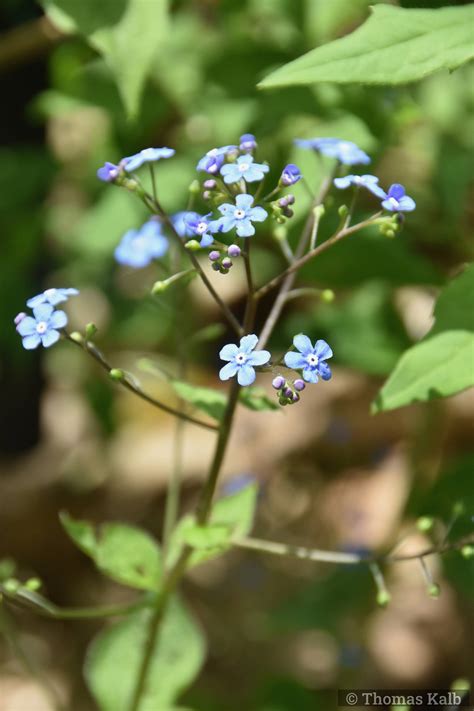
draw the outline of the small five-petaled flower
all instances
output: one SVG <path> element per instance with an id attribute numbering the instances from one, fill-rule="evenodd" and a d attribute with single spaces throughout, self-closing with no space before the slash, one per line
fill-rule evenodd
<path id="1" fill-rule="evenodd" d="M 222 360 L 228 361 L 226 365 L 222 367 L 219 373 L 220 379 L 224 381 L 229 379 L 237 375 L 238 383 L 242 386 L 246 386 L 250 385 L 255 381 L 256 375 L 254 366 L 261 366 L 265 364 L 269 361 L 271 354 L 265 350 L 254 350 L 258 343 L 258 338 L 254 333 L 241 338 L 239 347 L 235 344 L 227 344 L 221 350 L 219 355 Z"/>
<path id="2" fill-rule="evenodd" d="M 314 346 L 306 335 L 302 334 L 297 334 L 293 340 L 293 344 L 297 351 L 290 351 L 285 354 L 284 361 L 287 367 L 296 370 L 302 370 L 302 374 L 305 381 L 312 383 L 317 383 L 320 376 L 324 380 L 329 380 L 332 374 L 326 360 L 333 356 L 333 352 L 327 343 L 323 340 L 317 340 Z"/>
<path id="3" fill-rule="evenodd" d="M 260 206 L 252 207 L 254 200 L 253 196 L 248 194 L 240 194 L 236 196 L 235 205 L 228 203 L 221 204 L 218 209 L 222 216 L 209 224 L 212 232 L 227 232 L 235 228 L 238 236 L 243 237 L 248 237 L 255 234 L 255 228 L 252 223 L 255 222 L 263 222 L 269 214 Z"/>

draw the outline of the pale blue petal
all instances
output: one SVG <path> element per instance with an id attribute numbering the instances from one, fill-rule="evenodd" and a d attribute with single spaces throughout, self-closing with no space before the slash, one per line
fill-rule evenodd
<path id="1" fill-rule="evenodd" d="M 22 344 L 24 348 L 28 350 L 32 350 L 36 348 L 40 345 L 41 341 L 41 340 L 38 334 L 33 334 L 35 335 L 29 335 L 23 338 L 22 340 Z"/>
<path id="2" fill-rule="evenodd" d="M 286 366 L 292 369 L 298 370 L 303 368 L 307 365 L 305 358 L 298 352 L 289 351 L 285 354 L 284 361 Z"/>
<path id="3" fill-rule="evenodd" d="M 351 175 L 346 176 L 338 178 L 335 178 L 333 182 L 338 189 L 345 189 L 349 187 L 352 183 L 355 176 Z"/>
<path id="4" fill-rule="evenodd" d="M 237 235 L 241 237 L 249 237 L 255 234 L 255 230 L 249 218 L 245 218 L 240 220 L 236 220 L 235 223 Z"/>
<path id="5" fill-rule="evenodd" d="M 238 182 L 242 176 L 237 165 L 235 164 L 226 164 L 221 167 L 220 173 L 224 178 L 224 182 L 227 184 Z"/>
<path id="6" fill-rule="evenodd" d="M 409 212 L 415 210 L 416 206 L 416 204 L 414 200 L 408 196 L 404 196 L 400 199 L 399 204 L 399 209 L 402 211 Z"/>
<path id="7" fill-rule="evenodd" d="M 227 232 L 234 228 L 236 221 L 234 217 L 225 215 L 215 222 L 219 223 L 217 231 L 211 227 L 211 231 L 216 232 L 214 231 L 223 232 Z M 211 222 L 210 225 L 214 225 Z"/>
<path id="8" fill-rule="evenodd" d="M 319 380 L 316 369 L 307 368 L 303 370 L 303 377 L 305 381 L 312 383 L 316 383 Z"/>
<path id="9" fill-rule="evenodd" d="M 314 352 L 317 357 L 321 360 L 325 360 L 333 356 L 333 352 L 327 342 L 321 339 L 316 342 Z"/>
<path id="10" fill-rule="evenodd" d="M 313 352 L 313 348 L 312 344 L 310 340 L 306 335 L 302 334 L 297 334 L 293 340 L 293 344 L 297 350 L 301 352 L 303 355 L 307 355 Z"/>
<path id="11" fill-rule="evenodd" d="M 255 348 L 258 342 L 258 337 L 254 334 L 250 334 L 241 338 L 239 351 L 248 354 Z"/>
<path id="12" fill-rule="evenodd" d="M 235 199 L 236 205 L 239 209 L 246 211 L 252 206 L 254 199 L 252 195 L 242 193 L 237 195 Z"/>
<path id="13" fill-rule="evenodd" d="M 47 301 L 46 297 L 44 293 L 35 296 L 28 299 L 26 303 L 28 307 L 32 308 L 32 309 Z"/>
<path id="14" fill-rule="evenodd" d="M 233 214 L 235 211 L 235 205 L 229 203 L 225 203 L 221 205 L 220 205 L 218 209 L 221 213 L 223 215 Z"/>
<path id="15" fill-rule="evenodd" d="M 33 313 L 37 321 L 48 321 L 53 313 L 53 306 L 47 303 L 41 304 L 33 309 Z"/>
<path id="16" fill-rule="evenodd" d="M 242 174 L 246 182 L 250 183 L 251 182 L 256 182 L 262 180 L 264 176 L 264 172 L 256 165 L 254 166 L 250 166 L 250 168 Z"/>
<path id="17" fill-rule="evenodd" d="M 249 365 L 244 365 L 239 368 L 237 376 L 238 383 L 242 386 L 249 386 L 255 381 L 256 377 L 256 373 L 253 367 Z"/>
<path id="18" fill-rule="evenodd" d="M 22 318 L 16 329 L 18 333 L 22 336 L 28 336 L 36 333 L 37 324 L 36 320 L 29 316 Z"/>
<path id="19" fill-rule="evenodd" d="M 318 366 L 318 370 L 320 375 L 322 379 L 326 381 L 330 379 L 332 376 L 331 370 L 329 366 L 325 362 L 321 362 Z"/>
<path id="20" fill-rule="evenodd" d="M 52 329 L 47 330 L 41 337 L 42 345 L 46 348 L 51 346 L 59 340 L 60 336 L 59 331 Z"/>
<path id="21" fill-rule="evenodd" d="M 260 366 L 266 364 L 270 359 L 271 355 L 269 351 L 263 350 L 255 351 L 251 353 L 247 361 L 248 364 L 254 366 Z"/>
<path id="22" fill-rule="evenodd" d="M 239 368 L 239 366 L 233 362 L 229 362 L 219 370 L 219 378 L 224 381 L 229 379 L 235 376 Z"/>
<path id="23" fill-rule="evenodd" d="M 238 346 L 235 344 L 227 344 L 220 350 L 219 356 L 222 360 L 229 361 L 231 360 L 238 354 L 239 350 Z"/>
<path id="24" fill-rule="evenodd" d="M 249 214 L 250 219 L 254 222 L 262 222 L 268 217 L 268 213 L 261 207 L 257 206 L 258 207 L 252 208 L 250 209 Z"/>
<path id="25" fill-rule="evenodd" d="M 53 313 L 49 322 L 49 324 L 53 329 L 57 329 L 65 327 L 68 323 L 68 319 L 66 314 L 63 310 L 58 310 Z"/>
<path id="26" fill-rule="evenodd" d="M 200 243 L 201 248 L 202 247 L 207 247 L 211 245 L 214 241 L 214 240 L 211 234 L 207 233 L 202 236 Z"/>

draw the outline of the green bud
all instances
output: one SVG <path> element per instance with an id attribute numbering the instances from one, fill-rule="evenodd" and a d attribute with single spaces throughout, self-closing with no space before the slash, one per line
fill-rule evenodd
<path id="1" fill-rule="evenodd" d="M 120 184 L 117 180 L 116 182 L 124 187 L 131 192 L 133 192 L 137 191 L 138 185 L 137 181 L 135 179 L 129 178 L 122 178 L 124 179 L 120 181 Z"/>
<path id="2" fill-rule="evenodd" d="M 125 374 L 123 370 L 114 368 L 109 371 L 109 377 L 113 380 L 117 382 L 121 382 L 125 380 Z"/>
<path id="3" fill-rule="evenodd" d="M 440 593 L 440 587 L 438 584 L 434 583 L 428 587 L 428 593 L 430 597 L 435 598 L 435 599 L 439 597 Z"/>
<path id="4" fill-rule="evenodd" d="M 396 232 L 392 229 L 389 229 L 385 231 L 385 236 L 388 238 L 393 238 L 396 236 Z"/>
<path id="5" fill-rule="evenodd" d="M 25 582 L 24 587 L 29 590 L 34 592 L 40 589 L 42 584 L 40 579 L 35 577 L 29 579 Z"/>
<path id="6" fill-rule="evenodd" d="M 461 549 L 461 554 L 464 558 L 469 560 L 470 559 L 474 557 L 474 545 L 469 544 L 464 546 Z"/>
<path id="7" fill-rule="evenodd" d="M 326 303 L 331 303 L 335 298 L 335 294 L 333 290 L 329 289 L 326 289 L 322 291 L 321 296 L 321 300 Z"/>
<path id="8" fill-rule="evenodd" d="M 276 219 L 277 223 L 281 225 L 285 224 L 286 221 L 284 217 L 277 217 Z"/>
<path id="9" fill-rule="evenodd" d="M 3 586 L 6 592 L 10 593 L 11 594 L 16 594 L 18 590 L 20 587 L 20 582 L 15 578 L 9 578 L 4 582 Z"/>
<path id="10" fill-rule="evenodd" d="M 462 516 L 465 512 L 465 507 L 464 502 L 460 501 L 458 501 L 454 504 L 453 509 L 453 516 L 457 516 L 455 517 Z"/>
<path id="11" fill-rule="evenodd" d="M 315 220 L 320 219 L 324 216 L 325 212 L 325 208 L 323 204 L 317 206 L 313 209 L 313 213 Z"/>
<path id="12" fill-rule="evenodd" d="M 84 341 L 83 335 L 79 332 L 77 331 L 75 331 L 70 334 L 71 341 L 72 340 L 80 344 L 82 344 Z"/>
<path id="13" fill-rule="evenodd" d="M 189 186 L 188 189 L 189 193 L 196 195 L 200 193 L 201 188 L 200 184 L 198 180 L 194 180 Z"/>
<path id="14" fill-rule="evenodd" d="M 86 325 L 85 330 L 85 334 L 87 339 L 89 339 L 93 338 L 96 334 L 98 330 L 95 324 L 91 322 Z"/>
<path id="15" fill-rule="evenodd" d="M 417 519 L 416 524 L 417 529 L 421 532 L 427 532 L 431 530 L 434 524 L 434 518 L 429 516 L 422 516 Z"/>
<path id="16" fill-rule="evenodd" d="M 155 282 L 152 288 L 151 292 L 153 295 L 157 295 L 162 293 L 168 289 L 169 285 L 167 281 L 159 281 Z"/>
<path id="17" fill-rule="evenodd" d="M 349 208 L 345 205 L 341 205 L 338 210 L 338 213 L 341 218 L 346 218 L 349 213 Z"/>
<path id="18" fill-rule="evenodd" d="M 201 247 L 198 241 L 196 240 L 189 240 L 189 241 L 185 243 L 185 248 L 191 251 L 197 251 L 201 249 Z"/>
<path id="19" fill-rule="evenodd" d="M 380 590 L 377 594 L 376 600 L 378 605 L 382 607 L 386 607 L 387 606 L 391 599 L 391 594 L 386 590 Z"/>

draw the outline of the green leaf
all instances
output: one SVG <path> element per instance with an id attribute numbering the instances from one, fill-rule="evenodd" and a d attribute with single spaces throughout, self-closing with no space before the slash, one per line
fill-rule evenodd
<path id="1" fill-rule="evenodd" d="M 447 287 L 442 291 L 436 303 L 434 311 L 435 323 L 429 334 L 430 336 L 436 333 L 447 330 L 465 330 L 474 331 L 474 264 L 471 264 L 462 274 L 449 283 Z"/>
<path id="2" fill-rule="evenodd" d="M 102 525 L 97 533 L 90 522 L 75 520 L 66 513 L 60 513 L 60 520 L 67 533 L 78 547 L 85 553 L 91 557 L 100 571 L 114 580 L 130 587 L 147 590 L 158 590 L 162 572 L 160 549 L 153 538 L 140 528 L 120 523 L 106 523 Z"/>
<path id="3" fill-rule="evenodd" d="M 239 396 L 239 402 L 250 410 L 259 411 L 273 411 L 280 410 L 280 408 L 274 400 L 269 397 L 263 388 L 257 387 L 246 387 L 241 389 Z"/>
<path id="4" fill-rule="evenodd" d="M 189 560 L 188 567 L 192 567 L 200 563 L 220 555 L 231 547 L 231 537 L 243 537 L 249 533 L 253 525 L 257 501 L 258 487 L 253 482 L 236 493 L 217 500 L 213 507 L 209 523 L 202 527 L 196 525 L 194 516 L 190 515 L 183 517 L 179 522 L 172 534 L 169 547 L 169 562 L 171 566 L 178 558 L 185 544 L 192 545 L 200 550 L 194 551 Z M 225 539 L 223 528 L 226 532 Z M 210 541 L 214 537 L 214 542 Z"/>
<path id="5" fill-rule="evenodd" d="M 90 522 L 74 519 L 66 512 L 61 512 L 59 515 L 60 521 L 63 527 L 74 543 L 85 553 L 93 558 L 95 557 L 97 545 L 97 540 L 93 526 Z"/>
<path id="6" fill-rule="evenodd" d="M 107 628 L 97 636 L 90 646 L 86 659 L 84 672 L 87 683 L 101 711 L 128 711 L 137 679 L 153 611 L 143 610 L 129 616 L 126 620 Z M 199 672 L 205 659 L 205 641 L 201 631 L 183 604 L 175 599 L 170 602 L 163 619 L 152 652 L 151 664 L 143 698 L 137 711 L 168 711 L 185 688 L 190 685 Z"/>
<path id="7" fill-rule="evenodd" d="M 138 528 L 118 523 L 107 523 L 100 527 L 100 536 L 95 558 L 97 566 L 104 574 L 125 585 L 135 588 L 149 590 L 158 590 L 162 571 L 160 551 L 154 540 L 145 532 Z"/>
<path id="8" fill-rule="evenodd" d="M 90 45 L 103 56 L 106 63 L 114 75 L 124 104 L 130 117 L 136 116 L 146 78 L 150 71 L 154 58 L 167 31 L 167 0 L 83 0 L 42 0 L 43 7 L 50 20 L 61 30 L 67 33 L 77 33 L 83 36 Z"/>
<path id="9" fill-rule="evenodd" d="M 222 418 L 227 402 L 227 397 L 223 392 L 209 388 L 195 386 L 181 381 L 173 380 L 172 385 L 179 397 L 206 413 L 218 421 Z"/>
<path id="10" fill-rule="evenodd" d="M 429 338 L 412 347 L 402 356 L 394 370 L 380 392 L 373 406 L 373 411 L 378 412 L 397 408 L 418 401 L 426 401 L 438 397 L 446 397 L 474 385 L 474 333 L 462 330 L 453 330 L 440 333 Z"/>
<path id="11" fill-rule="evenodd" d="M 453 70 L 474 57 L 474 44 L 472 40 L 472 29 L 474 21 L 474 5 L 436 9 L 405 9 L 387 5 L 378 5 L 372 9 L 372 15 L 361 27 L 347 36 L 315 49 L 275 71 L 258 85 L 262 88 L 268 88 L 320 82 L 379 84 L 403 84 L 419 80 L 437 71 L 443 70 Z"/>

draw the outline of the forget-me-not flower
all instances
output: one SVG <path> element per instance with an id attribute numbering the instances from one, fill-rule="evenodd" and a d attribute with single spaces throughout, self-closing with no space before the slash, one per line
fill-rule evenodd
<path id="1" fill-rule="evenodd" d="M 219 354 L 221 359 L 229 362 L 221 368 L 219 375 L 220 379 L 225 381 L 237 375 L 238 383 L 242 386 L 246 386 L 250 385 L 255 381 L 256 375 L 255 370 L 253 366 L 260 366 L 266 364 L 272 355 L 266 350 L 254 351 L 259 339 L 254 333 L 241 338 L 239 347 L 235 344 L 228 344 L 223 347 Z"/>
<path id="2" fill-rule="evenodd" d="M 287 187 L 293 185 L 299 181 L 302 177 L 301 172 L 297 165 L 293 164 L 287 164 L 283 170 L 279 181 L 281 185 Z"/>
<path id="3" fill-rule="evenodd" d="M 243 237 L 247 237 L 251 236 L 256 232 L 252 222 L 263 222 L 269 214 L 260 206 L 252 207 L 254 200 L 253 196 L 248 194 L 240 194 L 236 196 L 236 204 L 225 203 L 218 208 L 222 216 L 209 224 L 212 232 L 227 232 L 235 228 L 238 236 Z"/>
<path id="4" fill-rule="evenodd" d="M 187 212 L 183 218 L 185 223 L 187 235 L 196 236 L 200 239 L 200 243 L 201 247 L 208 247 L 214 242 L 213 237 L 210 231 L 210 222 L 208 219 L 211 213 L 204 216 L 194 212 Z"/>
<path id="5" fill-rule="evenodd" d="M 157 161 L 163 158 L 170 158 L 175 154 L 175 150 L 167 147 L 161 147 L 159 148 L 146 148 L 131 156 L 124 158 L 121 163 L 127 172 L 131 172 L 141 167 L 144 163 Z"/>
<path id="6" fill-rule="evenodd" d="M 119 175 L 121 171 L 121 166 L 114 164 L 110 162 L 105 162 L 104 166 L 100 167 L 97 171 L 96 174 L 99 179 L 105 182 L 113 182 Z"/>
<path id="7" fill-rule="evenodd" d="M 346 141 L 335 138 L 316 138 L 312 139 L 295 139 L 294 143 L 300 147 L 312 149 L 317 151 L 326 156 L 337 159 L 344 165 L 367 164 L 371 162 L 371 158 L 354 143 L 350 141 Z"/>
<path id="8" fill-rule="evenodd" d="M 163 256 L 166 252 L 168 248 L 168 241 L 162 233 L 162 228 L 160 223 L 154 219 L 150 219 L 138 230 L 132 229 L 127 231 L 122 238 L 114 253 L 116 261 L 121 264 L 136 268 L 142 268 L 147 266 L 155 259 Z"/>
<path id="9" fill-rule="evenodd" d="M 227 145 L 222 147 L 210 149 L 204 157 L 200 159 L 197 165 L 197 170 L 207 172 L 214 175 L 218 173 L 225 160 L 226 155 L 237 150 L 237 145 Z"/>
<path id="10" fill-rule="evenodd" d="M 269 165 L 254 163 L 254 158 L 250 155 L 239 156 L 235 162 L 223 165 L 220 172 L 223 177 L 226 184 L 236 183 L 243 179 L 247 182 L 254 182 L 262 180 L 264 176 L 269 170 Z"/>
<path id="11" fill-rule="evenodd" d="M 404 187 L 400 184 L 392 184 L 388 192 L 384 197 L 386 198 L 382 202 L 382 206 L 387 210 L 393 212 L 409 212 L 415 210 L 416 204 L 412 198 L 406 195 Z"/>
<path id="12" fill-rule="evenodd" d="M 49 288 L 42 293 L 27 300 L 27 306 L 33 308 L 44 303 L 48 303 L 53 306 L 55 306 L 63 302 L 67 301 L 70 296 L 78 295 L 79 291 L 74 288 Z"/>
<path id="13" fill-rule="evenodd" d="M 375 176 L 369 174 L 365 174 L 360 176 L 351 174 L 340 178 L 335 178 L 333 182 L 338 189 L 345 189 L 352 185 L 365 188 L 378 197 L 385 197 L 386 193 L 378 184 L 379 179 Z"/>
<path id="14" fill-rule="evenodd" d="M 327 343 L 323 340 L 318 340 L 313 347 L 309 338 L 303 334 L 297 334 L 293 340 L 293 344 L 298 352 L 292 351 L 286 353 L 284 359 L 286 366 L 295 370 L 302 370 L 304 380 L 311 383 L 317 383 L 320 376 L 324 380 L 329 380 L 331 377 L 331 370 L 325 361 L 333 356 L 333 352 Z"/>
<path id="15" fill-rule="evenodd" d="M 240 137 L 239 148 L 242 151 L 246 151 L 246 152 L 254 150 L 257 146 L 256 137 L 252 134 L 248 133 L 244 134 Z"/>
<path id="16" fill-rule="evenodd" d="M 48 303 L 43 303 L 33 308 L 33 317 L 29 316 L 23 316 L 15 328 L 22 337 L 22 343 L 24 348 L 28 350 L 36 349 L 41 343 L 46 349 L 59 340 L 60 336 L 59 330 L 67 325 L 68 320 L 65 312 L 60 310 L 55 311 L 53 306 Z"/>

